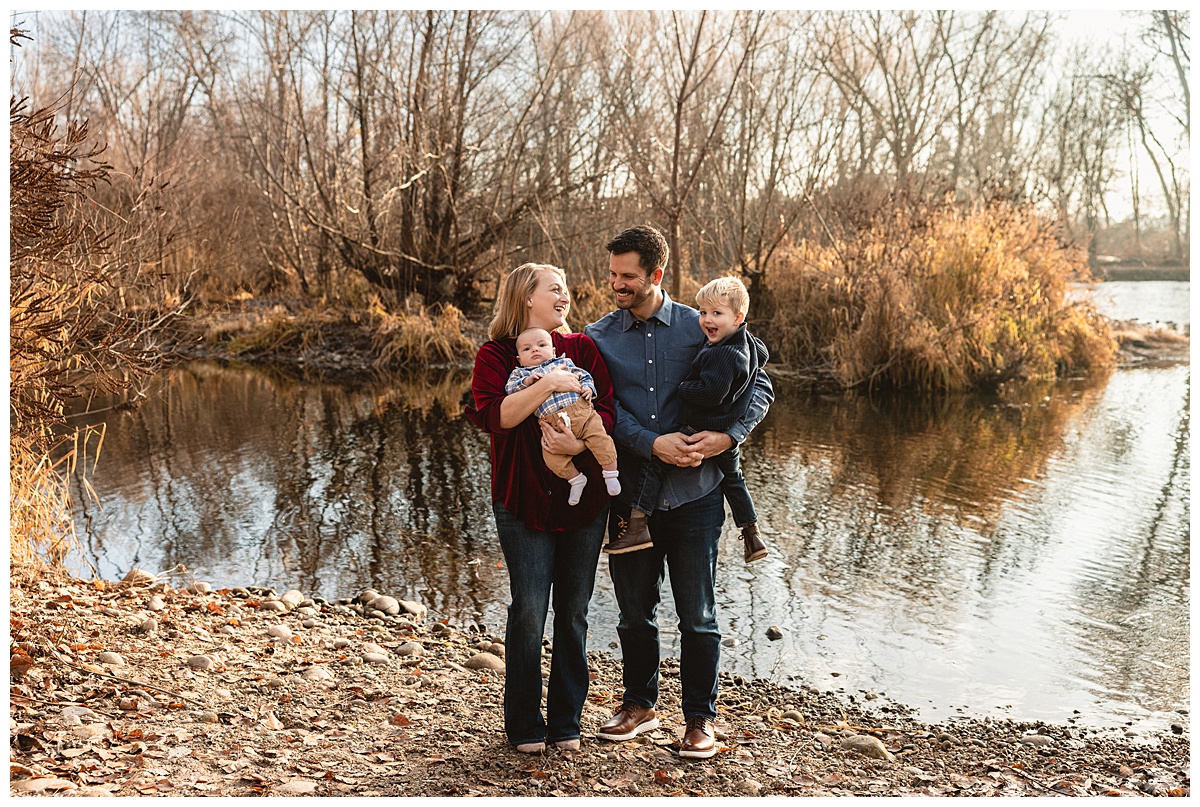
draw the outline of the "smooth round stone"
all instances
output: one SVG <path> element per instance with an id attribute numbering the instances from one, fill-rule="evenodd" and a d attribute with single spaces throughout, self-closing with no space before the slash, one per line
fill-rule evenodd
<path id="1" fill-rule="evenodd" d="M 149 634 L 156 632 L 158 628 L 158 622 L 152 617 L 148 617 L 140 622 L 137 629 L 141 633 Z"/>
<path id="2" fill-rule="evenodd" d="M 190 668 L 200 670 L 212 670 L 215 666 L 215 662 L 209 655 L 193 655 L 188 659 L 187 664 Z"/>
<path id="3" fill-rule="evenodd" d="M 142 569 L 134 568 L 129 571 L 123 579 L 123 582 L 135 586 L 145 586 L 154 584 L 156 580 L 155 575 Z"/>
<path id="4" fill-rule="evenodd" d="M 285 795 L 308 795 L 314 793 L 317 787 L 317 783 L 310 780 L 305 780 L 297 779 L 282 784 L 274 788 L 274 792 Z"/>
<path id="5" fill-rule="evenodd" d="M 492 643 L 486 651 L 501 658 L 505 657 L 505 646 L 500 643 Z"/>
<path id="6" fill-rule="evenodd" d="M 106 651 L 99 654 L 96 659 L 98 663 L 111 665 L 121 667 L 125 666 L 125 661 L 118 653 Z"/>
<path id="7" fill-rule="evenodd" d="M 315 681 L 330 680 L 334 677 L 324 666 L 312 666 L 302 674 L 305 680 Z"/>
<path id="8" fill-rule="evenodd" d="M 357 602 L 363 604 L 368 603 L 382 595 L 380 593 L 372 589 L 367 589 L 360 593 L 360 594 L 356 599 Z"/>
<path id="9" fill-rule="evenodd" d="M 310 629 L 315 627 L 319 624 L 316 619 L 310 618 L 306 619 L 302 622 L 302 626 L 307 629 Z"/>
<path id="10" fill-rule="evenodd" d="M 267 600 L 262 602 L 259 607 L 262 610 L 281 612 L 285 612 L 288 610 L 286 605 L 282 602 L 278 600 Z"/>
<path id="11" fill-rule="evenodd" d="M 226 624 L 218 628 L 218 632 L 222 634 L 228 635 L 232 635 L 236 633 L 236 629 L 234 626 Z"/>
<path id="12" fill-rule="evenodd" d="M 106 607 L 102 609 L 102 613 L 106 616 L 111 617 L 117 617 L 122 616 L 122 612 L 117 609 L 110 607 Z"/>
<path id="13" fill-rule="evenodd" d="M 367 663 L 372 664 L 386 664 L 389 658 L 385 655 L 377 653 L 372 653 L 368 652 L 362 654 L 362 660 Z"/>
<path id="14" fill-rule="evenodd" d="M 345 638 L 338 638 L 333 641 L 333 648 L 338 650 L 347 648 L 351 645 L 351 641 Z"/>
<path id="15" fill-rule="evenodd" d="M 768 639 L 773 641 L 781 639 L 784 635 L 782 630 L 777 625 L 772 625 L 766 630 L 766 635 Z"/>
<path id="16" fill-rule="evenodd" d="M 74 736 L 85 741 L 105 736 L 108 730 L 104 725 L 79 725 L 74 727 L 70 730 Z"/>
<path id="17" fill-rule="evenodd" d="M 797 723 L 804 723 L 804 716 L 798 710 L 789 710 L 782 713 L 782 718 L 790 720 Z"/>
<path id="18" fill-rule="evenodd" d="M 268 628 L 267 634 L 273 638 L 284 641 L 288 641 L 293 637 L 293 633 L 289 627 L 285 625 L 273 625 Z"/>
<path id="19" fill-rule="evenodd" d="M 293 589 L 284 592 L 278 599 L 288 606 L 289 610 L 297 607 L 305 598 L 303 594 L 297 590 Z"/>
<path id="20" fill-rule="evenodd" d="M 487 652 L 482 652 L 474 655 L 466 661 L 465 665 L 468 669 L 479 670 L 502 670 L 505 668 L 504 661 L 499 657 Z"/>
<path id="21" fill-rule="evenodd" d="M 221 688 L 214 690 L 213 694 L 220 700 L 233 700 L 233 694 L 231 690 Z"/>
<path id="22" fill-rule="evenodd" d="M 199 718 L 199 722 L 210 724 L 217 724 L 220 722 L 218 714 L 216 712 L 208 710 L 201 713 Z"/>
<path id="23" fill-rule="evenodd" d="M 212 589 L 211 585 L 206 582 L 197 581 L 187 587 L 188 591 L 194 594 L 203 594 L 210 593 Z"/>
<path id="24" fill-rule="evenodd" d="M 67 706 L 62 709 L 60 714 L 65 718 L 72 717 L 81 721 L 94 722 L 100 719 L 90 708 L 79 706 Z"/>
<path id="25" fill-rule="evenodd" d="M 156 612 L 161 611 L 165 608 L 165 604 L 161 597 L 154 595 L 149 600 L 146 606 L 148 610 Z"/>
<path id="26" fill-rule="evenodd" d="M 1048 736 L 1038 734 L 1024 735 L 1019 740 L 1022 744 L 1039 747 L 1050 747 L 1054 745 L 1054 740 Z"/>
<path id="27" fill-rule="evenodd" d="M 394 598 L 387 596 L 380 596 L 368 603 L 368 607 L 376 611 L 382 612 L 388 615 L 398 615 L 401 607 L 399 601 Z"/>
<path id="28" fill-rule="evenodd" d="M 300 606 L 296 608 L 295 614 L 304 617 L 315 617 L 319 612 L 314 608 L 310 606 Z"/>
<path id="29" fill-rule="evenodd" d="M 425 605 L 415 601 L 407 601 L 399 600 L 399 604 L 403 610 L 414 617 L 418 620 L 423 620 L 427 613 L 427 609 Z"/>
<path id="30" fill-rule="evenodd" d="M 843 749 L 850 750 L 870 758 L 875 758 L 893 761 L 894 757 L 879 739 L 873 736 L 857 734 L 843 738 L 841 745 Z"/>
<path id="31" fill-rule="evenodd" d="M 734 647 L 738 645 L 738 639 L 735 637 L 727 637 L 722 640 L 721 644 L 726 647 Z"/>
<path id="32" fill-rule="evenodd" d="M 388 651 L 384 648 L 377 644 L 369 642 L 363 644 L 363 652 L 368 653 L 387 655 Z"/>
<path id="33" fill-rule="evenodd" d="M 414 657 L 419 656 L 423 653 L 424 649 L 420 643 L 414 642 L 405 642 L 399 646 L 396 650 L 397 655 L 404 656 L 410 656 Z"/>

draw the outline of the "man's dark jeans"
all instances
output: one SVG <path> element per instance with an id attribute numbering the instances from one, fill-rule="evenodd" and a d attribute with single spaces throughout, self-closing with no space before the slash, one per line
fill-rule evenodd
<path id="1" fill-rule="evenodd" d="M 580 718 L 589 683 L 586 653 L 587 616 L 607 517 L 607 508 L 587 527 L 553 534 L 529 529 L 498 503 L 492 503 L 500 541 L 509 575 L 511 602 L 509 606 L 505 639 L 506 673 L 504 695 L 505 732 L 511 744 L 554 742 L 580 738 Z M 541 709 L 542 682 L 541 673 L 542 638 L 552 595 L 554 612 L 551 666 L 545 721 Z"/>
<path id="2" fill-rule="evenodd" d="M 660 651 L 657 613 L 664 576 L 664 560 L 680 622 L 682 710 L 685 717 L 700 716 L 715 718 L 720 642 L 715 603 L 715 576 L 719 537 L 724 520 L 724 504 L 720 487 L 697 500 L 672 509 L 654 511 L 648 520 L 654 547 L 609 557 L 609 566 L 620 611 L 618 630 L 623 656 L 624 700 L 652 708 L 657 703 Z"/>

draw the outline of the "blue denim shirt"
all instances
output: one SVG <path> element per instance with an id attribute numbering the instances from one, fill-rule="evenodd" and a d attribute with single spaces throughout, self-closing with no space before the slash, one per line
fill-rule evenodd
<path id="1" fill-rule="evenodd" d="M 664 291 L 661 307 L 643 323 L 627 310 L 617 310 L 586 327 L 585 332 L 596 344 L 609 370 L 616 400 L 617 421 L 612 435 L 618 446 L 644 459 L 652 458 L 653 441 L 661 434 L 678 431 L 681 401 L 677 394 L 679 384 L 688 377 L 695 354 L 707 343 L 696 309 L 674 302 Z M 713 462 L 705 461 L 698 467 L 681 468 L 674 465 L 664 474 L 659 508 L 668 509 L 699 499 L 720 485 L 722 474 Z M 766 373 L 759 369 L 754 385 L 753 397 L 745 416 L 726 431 L 737 445 L 743 441 L 761 420 L 775 397 Z"/>

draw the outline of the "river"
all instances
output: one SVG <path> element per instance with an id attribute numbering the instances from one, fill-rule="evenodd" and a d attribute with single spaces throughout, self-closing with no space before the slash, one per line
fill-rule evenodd
<path id="1" fill-rule="evenodd" d="M 769 558 L 746 567 L 731 521 L 727 521 L 719 565 L 719 619 L 727 638 L 721 665 L 732 672 L 907 703 L 930 722 L 966 714 L 1156 731 L 1179 719 L 1190 702 L 1190 366 L 1176 362 L 1122 368 L 1107 379 L 1036 384 L 1004 397 L 962 396 L 930 402 L 907 397 L 813 396 L 777 383 L 778 401 L 743 449 L 745 470 L 770 550 Z M 468 374 L 443 372 L 357 385 L 297 381 L 264 370 L 194 363 L 162 375 L 135 411 L 76 416 L 75 422 L 108 419 L 101 453 L 90 478 L 97 500 L 76 491 L 76 520 L 85 559 L 103 578 L 118 578 L 135 566 L 158 572 L 182 566 L 217 587 L 262 584 L 338 598 L 372 587 L 401 598 L 419 598 L 442 617 L 503 632 L 507 580 L 490 512 L 486 437 L 461 416 Z M 1190 334 L 1187 282 L 1112 283 L 1088 292 L 1113 317 L 1164 323 Z M 603 557 L 591 610 L 590 646 L 616 652 L 616 603 Z M 659 615 L 668 654 L 679 654 L 676 618 L 668 594 Z M 770 625 L 781 628 L 783 639 L 767 640 Z"/>

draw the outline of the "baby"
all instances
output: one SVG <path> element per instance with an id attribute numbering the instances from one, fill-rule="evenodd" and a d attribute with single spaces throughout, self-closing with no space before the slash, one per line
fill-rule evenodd
<path id="1" fill-rule="evenodd" d="M 693 360 L 689 376 L 679 385 L 681 433 L 690 435 L 705 430 L 725 432 L 744 415 L 752 397 L 756 376 L 769 357 L 764 343 L 746 330 L 745 319 L 749 305 L 749 295 L 742 281 L 735 277 L 722 277 L 709 282 L 696 295 L 699 323 L 707 341 Z M 759 534 L 755 509 L 740 467 L 740 449 L 736 444 L 712 460 L 723 473 L 721 488 L 744 542 L 744 559 L 746 563 L 766 557 L 767 549 Z M 624 554 L 653 546 L 648 526 L 649 515 L 654 512 L 661 485 L 661 475 L 666 466 L 657 458 L 643 464 L 640 477 L 637 481 L 629 519 L 621 521 L 622 530 L 603 548 L 607 554 Z"/>
<path id="2" fill-rule="evenodd" d="M 555 392 L 536 409 L 540 421 L 548 423 L 558 431 L 568 430 L 583 441 L 601 466 L 609 496 L 617 496 L 622 491 L 618 479 L 616 447 L 591 403 L 597 392 L 591 374 L 575 365 L 569 357 L 557 358 L 550 334 L 545 329 L 529 328 L 519 334 L 516 339 L 519 366 L 512 371 L 505 385 L 505 394 L 513 394 L 554 369 L 565 369 L 578 377 L 583 388 L 582 394 L 570 392 Z M 577 505 L 587 482 L 586 476 L 576 468 L 570 455 L 554 454 L 543 446 L 543 456 L 548 468 L 558 476 L 567 480 L 570 486 L 568 505 Z"/>

